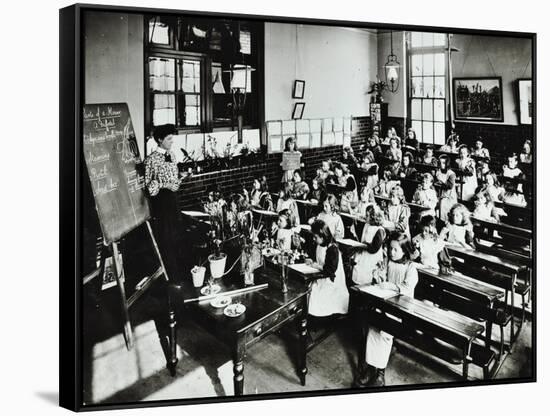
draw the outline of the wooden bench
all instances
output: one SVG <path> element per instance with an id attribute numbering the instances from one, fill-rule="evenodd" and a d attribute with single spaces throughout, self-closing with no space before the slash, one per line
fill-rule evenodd
<path id="1" fill-rule="evenodd" d="M 359 363 L 361 367 L 365 361 L 365 354 L 368 331 L 366 327 L 372 326 L 381 330 L 451 364 L 462 364 L 462 375 L 464 379 L 468 379 L 469 364 L 473 363 L 483 369 L 484 378 L 490 378 L 490 366 L 495 360 L 495 353 L 474 342 L 484 331 L 484 326 L 471 319 L 450 311 L 446 311 L 409 297 L 405 295 L 395 295 L 384 299 L 366 291 L 366 287 L 355 287 L 350 290 L 352 310 L 361 326 L 361 341 L 359 345 Z"/>
<path id="2" fill-rule="evenodd" d="M 417 265 L 419 280 L 414 297 L 430 300 L 440 306 L 454 311 L 471 318 L 485 322 L 485 347 L 490 349 L 493 323 L 500 327 L 500 350 L 499 359 L 503 356 L 504 348 L 504 340 L 503 333 L 504 327 L 511 321 L 511 313 L 501 306 L 500 300 L 505 296 L 505 292 L 498 288 L 491 286 L 459 273 L 443 274 L 437 270 L 426 266 Z"/>
<path id="3" fill-rule="evenodd" d="M 528 269 L 524 266 L 510 261 L 491 254 L 485 253 L 477 250 L 469 249 L 449 244 L 446 248 L 451 256 L 463 260 L 463 269 L 468 269 L 465 274 L 476 279 L 492 285 L 496 286 L 505 290 L 505 298 L 504 302 L 506 309 L 510 311 L 511 315 L 510 336 L 510 346 L 514 343 L 521 330 L 525 316 L 525 304 L 522 305 L 522 317 L 516 334 L 514 317 L 515 313 L 514 296 L 519 275 Z"/>

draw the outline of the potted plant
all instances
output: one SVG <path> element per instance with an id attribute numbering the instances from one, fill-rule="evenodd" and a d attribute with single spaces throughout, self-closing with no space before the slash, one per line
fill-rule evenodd
<path id="1" fill-rule="evenodd" d="M 377 81 L 371 83 L 371 87 L 367 93 L 370 94 L 376 94 L 375 99 L 377 103 L 382 103 L 383 99 L 382 95 L 383 91 L 387 89 L 387 83 L 384 81 L 379 80 L 377 76 Z"/>
<path id="2" fill-rule="evenodd" d="M 222 277 L 225 271 L 225 267 L 227 258 L 227 255 L 221 251 L 221 245 L 222 241 L 216 238 L 212 243 L 214 248 L 213 253 L 208 256 L 209 265 L 210 271 L 212 278 L 216 279 Z"/>

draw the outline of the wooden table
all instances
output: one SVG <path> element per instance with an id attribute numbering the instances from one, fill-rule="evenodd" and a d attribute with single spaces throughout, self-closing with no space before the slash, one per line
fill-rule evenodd
<path id="1" fill-rule="evenodd" d="M 443 310 L 407 296 L 396 294 L 385 299 L 365 291 L 356 286 L 351 288 L 353 307 L 361 321 L 365 320 L 369 326 L 373 326 L 407 342 L 412 340 L 417 329 L 426 337 L 433 337 L 445 342 L 459 349 L 462 353 L 463 376 L 466 380 L 468 376 L 468 367 L 472 360 L 471 353 L 473 341 L 483 332 L 484 327 L 474 321 L 453 312 Z M 363 361 L 366 348 L 367 332 L 362 330 L 362 340 L 360 344 L 360 360 Z"/>
<path id="2" fill-rule="evenodd" d="M 239 396 L 244 394 L 244 360 L 247 348 L 284 326 L 296 322 L 299 344 L 298 373 L 301 384 L 305 386 L 307 370 L 306 364 L 308 295 L 309 289 L 306 285 L 293 281 L 288 281 L 288 293 L 282 294 L 280 280 L 275 272 L 261 267 L 255 271 L 255 284 L 267 282 L 269 287 L 265 289 L 232 296 L 232 302 L 240 301 L 247 309 L 241 316 L 234 318 L 226 317 L 223 313 L 223 308 L 214 308 L 209 301 L 193 302 L 189 301 L 201 295 L 198 289 L 193 287 L 189 278 L 180 286 L 171 287 L 172 310 L 170 312 L 170 336 L 171 354 L 169 368 L 173 376 L 178 361 L 176 354 L 176 316 L 191 319 L 222 342 L 230 349 L 233 362 L 234 380 L 234 395 Z M 221 293 L 242 287 L 242 277 L 237 275 L 215 280 L 222 288 Z"/>
<path id="3" fill-rule="evenodd" d="M 423 211 L 430 210 L 430 208 L 422 205 L 411 202 L 405 202 L 406 205 L 410 208 L 411 212 L 421 212 Z M 391 202 L 391 198 L 378 195 L 375 195 L 375 199 L 379 206 L 381 202 L 388 204 Z"/>

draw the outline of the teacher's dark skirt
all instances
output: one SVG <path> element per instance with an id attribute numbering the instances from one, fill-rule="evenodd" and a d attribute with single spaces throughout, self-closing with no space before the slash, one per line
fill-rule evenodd
<path id="1" fill-rule="evenodd" d="M 180 265 L 182 260 L 179 239 L 181 228 L 177 197 L 177 193 L 166 189 L 161 189 L 157 195 L 151 198 L 152 212 L 154 219 L 154 232 L 164 264 L 170 280 L 175 281 L 179 281 L 182 277 L 182 273 Z"/>

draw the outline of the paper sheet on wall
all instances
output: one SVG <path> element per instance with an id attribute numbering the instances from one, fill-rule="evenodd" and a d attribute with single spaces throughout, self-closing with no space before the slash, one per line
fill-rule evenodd
<path id="1" fill-rule="evenodd" d="M 295 120 L 283 120 L 282 123 L 282 132 L 283 136 L 288 137 L 294 137 L 296 133 L 296 125 Z"/>
<path id="2" fill-rule="evenodd" d="M 310 125 L 309 120 L 306 119 L 304 120 L 301 119 L 296 121 L 296 132 L 299 134 L 309 134 L 310 130 Z"/>
<path id="3" fill-rule="evenodd" d="M 321 147 L 321 132 L 311 133 L 311 148 L 316 148 Z"/>
<path id="4" fill-rule="evenodd" d="M 334 141 L 336 145 L 343 145 L 344 142 L 343 137 L 343 132 L 341 131 L 334 133 Z"/>
<path id="5" fill-rule="evenodd" d="M 310 137 L 309 133 L 305 134 L 298 134 L 297 137 L 297 143 L 298 149 L 301 149 L 310 148 Z"/>
<path id="6" fill-rule="evenodd" d="M 310 132 L 313 133 L 319 133 L 321 132 L 322 120 L 320 119 L 311 119 L 310 122 Z"/>
<path id="7" fill-rule="evenodd" d="M 266 127 L 268 136 L 281 135 L 282 133 L 282 121 L 278 120 L 273 120 L 275 121 L 267 121 L 266 123 Z"/>
<path id="8" fill-rule="evenodd" d="M 322 138 L 322 146 L 327 146 L 334 145 L 335 141 L 334 133 L 331 131 L 327 132 L 323 131 Z"/>
<path id="9" fill-rule="evenodd" d="M 335 132 L 339 132 L 343 131 L 343 118 L 334 118 L 333 121 L 333 131 Z"/>
<path id="10" fill-rule="evenodd" d="M 332 132 L 333 130 L 333 123 L 332 125 L 333 120 L 330 118 L 326 118 L 322 121 L 323 123 L 322 128 L 323 132 Z"/>

